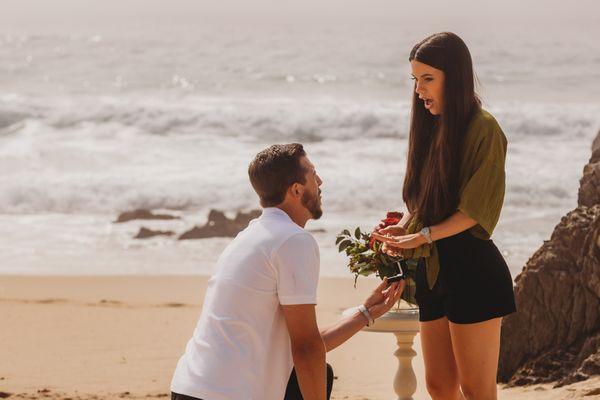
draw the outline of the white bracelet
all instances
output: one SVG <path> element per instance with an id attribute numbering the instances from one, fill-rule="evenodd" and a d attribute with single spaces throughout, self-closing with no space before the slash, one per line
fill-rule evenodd
<path id="1" fill-rule="evenodd" d="M 366 317 L 368 322 L 367 325 L 368 326 L 372 325 L 374 322 L 374 320 L 366 307 L 362 304 L 358 306 L 359 311 Z"/>

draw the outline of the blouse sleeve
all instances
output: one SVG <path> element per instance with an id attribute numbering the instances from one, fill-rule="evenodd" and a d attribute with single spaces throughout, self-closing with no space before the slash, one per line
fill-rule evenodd
<path id="1" fill-rule="evenodd" d="M 481 139 L 476 147 L 470 150 L 474 152 L 468 172 L 470 175 L 461 188 L 458 210 L 475 220 L 479 224 L 470 229 L 475 235 L 485 239 L 489 239 L 498 221 L 503 203 L 505 191 L 505 162 L 507 146 L 507 140 L 496 120 L 489 120 L 479 126 Z"/>

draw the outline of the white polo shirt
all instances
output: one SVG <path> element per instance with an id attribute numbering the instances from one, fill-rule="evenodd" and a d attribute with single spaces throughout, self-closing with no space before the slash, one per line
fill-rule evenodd
<path id="1" fill-rule="evenodd" d="M 316 293 L 320 266 L 318 245 L 312 235 L 293 222 L 285 212 L 277 208 L 265 208 L 261 216 L 255 220 L 230 243 L 219 258 L 216 271 L 209 281 L 201 315 L 192 337 L 187 344 L 185 352 L 178 362 L 171 384 L 171 391 L 205 400 L 282 400 L 293 366 L 289 334 L 280 305 L 303 304 L 316 304 Z"/>

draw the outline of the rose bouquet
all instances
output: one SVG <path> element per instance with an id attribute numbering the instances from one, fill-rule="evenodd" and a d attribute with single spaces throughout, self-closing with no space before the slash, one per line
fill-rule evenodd
<path id="1" fill-rule="evenodd" d="M 401 256 L 397 257 L 391 256 L 382 251 L 383 244 L 372 237 L 370 233 L 362 232 L 358 226 L 353 234 L 347 229 L 344 230 L 337 236 L 336 243 L 339 252 L 344 252 L 349 258 L 348 266 L 351 272 L 355 274 L 355 285 L 359 275 L 366 276 L 374 274 L 383 280 L 386 277 L 400 276 L 406 280 L 406 285 L 402 295 L 402 299 L 413 305 L 417 304 L 414 298 L 414 278 L 417 264 L 417 260 L 405 259 Z M 403 214 L 398 212 L 388 212 L 386 216 L 375 229 L 382 229 L 389 226 L 396 225 L 400 222 Z"/>

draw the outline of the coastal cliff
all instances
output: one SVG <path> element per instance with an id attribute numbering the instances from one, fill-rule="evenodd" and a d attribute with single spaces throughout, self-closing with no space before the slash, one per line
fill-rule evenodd
<path id="1" fill-rule="evenodd" d="M 587 379 L 591 376 L 600 374 L 600 131 L 592 143 L 592 155 L 584 170 L 578 194 L 578 206 L 562 218 L 547 241 L 535 252 L 515 280 L 515 290 L 518 312 L 505 318 L 502 326 L 501 345 L 498 380 L 513 385 L 523 385 L 552 382 L 559 386 Z"/>

